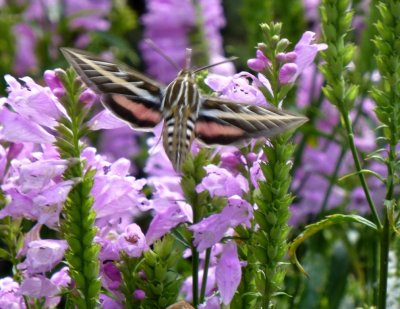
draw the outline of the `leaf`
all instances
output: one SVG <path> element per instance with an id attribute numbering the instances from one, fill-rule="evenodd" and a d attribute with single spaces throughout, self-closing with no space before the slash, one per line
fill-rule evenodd
<path id="1" fill-rule="evenodd" d="M 9 260 L 11 257 L 9 253 L 5 250 L 1 248 L 0 249 L 0 259 L 5 260 Z"/>
<path id="2" fill-rule="evenodd" d="M 290 245 L 288 252 L 292 262 L 297 266 L 302 273 L 308 276 L 299 262 L 296 255 L 296 250 L 304 241 L 312 236 L 321 230 L 330 226 L 334 224 L 349 222 L 359 223 L 371 228 L 376 231 L 378 231 L 377 226 L 372 222 L 362 217 L 357 215 L 353 215 L 335 214 L 336 215 L 331 215 L 320 221 L 310 225 L 306 226 L 304 231 L 300 235 L 296 237 Z"/>
<path id="3" fill-rule="evenodd" d="M 397 235 L 400 235 L 400 231 L 398 227 L 397 226 L 397 221 L 396 223 L 397 216 L 395 212 L 396 204 L 395 200 L 385 200 L 384 203 L 384 205 L 387 209 L 387 214 L 390 226 Z"/>

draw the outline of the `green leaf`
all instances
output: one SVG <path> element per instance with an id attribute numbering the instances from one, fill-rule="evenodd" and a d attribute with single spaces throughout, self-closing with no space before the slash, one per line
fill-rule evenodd
<path id="1" fill-rule="evenodd" d="M 334 214 L 336 215 L 331 215 L 320 221 L 310 225 L 306 226 L 304 231 L 298 236 L 293 240 L 289 247 L 289 251 L 288 252 L 292 262 L 296 265 L 303 274 L 307 275 L 297 258 L 296 253 L 297 248 L 306 240 L 321 230 L 326 228 L 334 224 L 339 224 L 348 222 L 359 223 L 368 227 L 378 232 L 377 226 L 372 222 L 360 216 L 356 215 L 352 215 Z"/>

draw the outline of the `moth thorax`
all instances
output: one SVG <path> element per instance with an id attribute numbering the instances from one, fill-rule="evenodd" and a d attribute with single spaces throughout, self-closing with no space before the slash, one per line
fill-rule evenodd
<path id="1" fill-rule="evenodd" d="M 199 91 L 195 82 L 193 78 L 188 74 L 177 75 L 179 76 L 167 86 L 163 100 L 162 104 L 165 113 L 168 113 L 169 109 L 172 109 L 178 106 L 193 106 L 197 107 L 199 104 L 200 96 Z"/>

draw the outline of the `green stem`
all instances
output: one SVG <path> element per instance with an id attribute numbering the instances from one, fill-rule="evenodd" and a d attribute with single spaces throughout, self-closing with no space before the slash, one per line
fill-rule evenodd
<path id="1" fill-rule="evenodd" d="M 199 264 L 199 253 L 196 248 L 193 244 L 193 239 L 191 240 L 192 262 L 192 291 L 193 299 L 192 303 L 196 309 L 199 303 L 199 295 L 198 290 L 199 292 L 198 282 L 199 276 L 198 278 Z M 200 221 L 200 215 L 198 210 L 197 203 L 193 205 L 192 204 L 193 214 L 193 224 L 195 224 Z"/>
<path id="2" fill-rule="evenodd" d="M 378 309 L 386 309 L 387 285 L 388 268 L 389 250 L 390 228 L 389 223 L 386 206 L 384 208 L 384 223 L 383 228 L 381 232 L 380 239 L 380 264 L 379 277 L 378 300 Z"/>
<path id="3" fill-rule="evenodd" d="M 387 208 L 384 204 L 384 225 L 380 237 L 380 267 L 379 278 L 378 301 L 378 309 L 386 309 L 387 288 L 388 266 L 389 253 L 391 232 L 389 220 L 387 212 Z M 385 200 L 389 201 L 393 199 L 394 185 L 394 165 L 396 162 L 396 144 L 395 140 L 392 135 L 392 141 L 390 146 L 387 165 L 388 169 L 387 186 L 387 191 L 386 195 Z"/>
<path id="4" fill-rule="evenodd" d="M 196 247 L 192 245 L 191 247 L 192 255 L 192 279 L 193 277 L 192 284 L 193 304 L 193 305 L 196 309 L 199 303 L 198 284 L 198 278 L 199 258 L 199 254 L 197 251 Z"/>
<path id="5" fill-rule="evenodd" d="M 210 259 L 211 253 L 211 248 L 208 248 L 206 251 L 204 266 L 202 282 L 200 293 L 200 303 L 202 303 L 204 302 L 205 294 L 206 289 L 208 272 Z"/>
<path id="6" fill-rule="evenodd" d="M 354 134 L 352 128 L 352 122 L 348 113 L 341 109 L 340 111 L 347 133 L 347 137 L 354 161 L 357 172 L 363 189 L 370 209 L 374 220 L 378 228 L 378 229 L 382 229 L 382 224 L 380 220 L 370 193 L 366 180 L 363 173 L 361 173 L 362 167 L 359 158 L 358 152 L 356 146 L 355 147 Z"/>
<path id="7" fill-rule="evenodd" d="M 62 76 L 63 82 L 67 93 L 63 100 L 64 105 L 67 111 L 69 119 L 62 119 L 60 122 L 58 140 L 56 141 L 61 157 L 65 159 L 75 159 L 75 163 L 70 165 L 63 175 L 65 179 L 73 179 L 80 178 L 80 181 L 73 187 L 69 193 L 63 209 L 64 219 L 61 223 L 61 228 L 68 243 L 69 247 L 65 256 L 69 268 L 70 274 L 75 283 L 75 291 L 71 293 L 71 299 L 75 306 L 79 308 L 93 308 L 97 305 L 101 284 L 99 277 L 99 266 L 98 255 L 100 247 L 92 241 L 97 231 L 94 226 L 95 214 L 92 209 L 93 199 L 90 193 L 93 183 L 94 171 L 89 169 L 85 172 L 83 164 L 80 159 L 82 146 L 80 141 L 83 119 L 87 112 L 84 107 L 79 101 L 79 96 L 81 89 L 76 80 L 76 75 L 70 71 Z"/>
<path id="8" fill-rule="evenodd" d="M 342 145 L 341 151 L 338 158 L 336 162 L 334 171 L 331 177 L 330 176 L 330 181 L 329 186 L 325 194 L 321 209 L 321 212 L 325 212 L 329 199 L 331 193 L 340 169 L 342 162 L 343 159 L 346 153 L 347 149 Z M 365 96 L 363 96 L 360 101 L 360 103 L 357 109 L 357 113 L 353 124 L 355 127 L 361 116 L 363 103 L 365 98 Z M 337 133 L 335 129 L 332 133 Z"/>

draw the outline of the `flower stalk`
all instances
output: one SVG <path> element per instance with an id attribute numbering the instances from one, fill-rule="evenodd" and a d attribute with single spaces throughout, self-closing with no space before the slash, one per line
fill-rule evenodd
<path id="1" fill-rule="evenodd" d="M 393 232 L 389 218 L 390 214 L 389 205 L 396 203 L 394 193 L 394 184 L 398 182 L 399 164 L 396 151 L 396 146 L 400 139 L 400 95 L 398 91 L 398 86 L 400 78 L 400 74 L 398 68 L 400 57 L 398 50 L 400 42 L 400 35 L 398 31 L 400 25 L 398 12 L 400 8 L 400 4 L 396 1 L 387 0 L 378 4 L 379 17 L 376 26 L 377 34 L 373 41 L 378 52 L 375 58 L 381 77 L 381 81 L 379 86 L 373 89 L 372 95 L 377 104 L 376 110 L 376 114 L 379 120 L 383 125 L 383 137 L 388 145 L 387 158 L 379 157 L 387 166 L 386 193 L 383 208 L 384 221 L 380 236 L 380 265 L 378 299 L 378 309 L 386 308 L 388 271 L 390 244 Z"/>
<path id="2" fill-rule="evenodd" d="M 324 41 L 328 44 L 328 49 L 322 53 L 322 57 L 327 62 L 320 66 L 322 72 L 326 78 L 327 84 L 323 89 L 325 95 L 333 105 L 337 106 L 340 113 L 342 122 L 347 134 L 347 141 L 351 150 L 356 170 L 375 223 L 380 227 L 381 223 L 364 175 L 361 171 L 362 168 L 357 149 L 355 145 L 353 127 L 349 112 L 353 105 L 358 93 L 358 86 L 349 83 L 348 77 L 345 73 L 346 67 L 353 58 L 354 50 L 354 46 L 349 43 L 344 43 L 344 39 L 350 30 L 350 25 L 352 20 L 353 14 L 348 8 L 350 4 L 347 0 L 334 1 L 325 0 L 321 8 L 322 33 Z"/>
<path id="3" fill-rule="evenodd" d="M 88 110 L 79 100 L 79 96 L 82 91 L 81 84 L 77 82 L 76 75 L 71 69 L 65 73 L 59 70 L 58 74 L 66 90 L 66 94 L 61 100 L 66 109 L 68 116 L 61 119 L 57 130 L 59 134 L 56 142 L 61 158 L 74 161 L 64 173 L 64 179 L 79 179 L 78 183 L 71 189 L 64 206 L 64 219 L 61 224 L 62 231 L 69 246 L 65 256 L 67 262 L 69 266 L 69 272 L 75 283 L 76 288 L 70 293 L 70 300 L 79 308 L 93 308 L 98 305 L 101 283 L 99 279 L 99 262 L 98 257 L 100 246 L 94 243 L 94 238 L 97 230 L 94 225 L 96 215 L 92 208 L 93 198 L 90 193 L 93 185 L 93 179 L 95 171 L 84 167 L 84 163 L 80 159 L 83 145 L 79 139 L 87 132 L 83 122 Z"/>
<path id="4" fill-rule="evenodd" d="M 294 151 L 294 146 L 290 141 L 292 133 L 286 133 L 272 139 L 270 145 L 266 145 L 262 148 L 268 161 L 260 165 L 266 180 L 259 183 L 259 189 L 255 194 L 255 199 L 258 209 L 254 212 L 255 222 L 260 228 L 253 233 L 250 246 L 249 256 L 254 255 L 256 259 L 254 273 L 257 292 L 257 308 L 269 308 L 274 305 L 273 296 L 280 290 L 286 271 L 283 261 L 288 249 L 287 238 L 289 231 L 288 220 L 290 216 L 289 209 L 293 196 L 288 192 L 291 181 L 290 171 L 292 167 L 289 163 Z M 282 65 L 276 59 L 277 53 L 283 53 L 289 44 L 288 40 L 280 38 L 281 24 L 262 24 L 261 28 L 266 42 L 259 44 L 270 63 L 263 72 L 271 84 L 271 92 L 268 98 L 271 103 L 277 107 L 285 97 L 292 84 L 284 84 L 280 82 L 278 72 Z"/>

